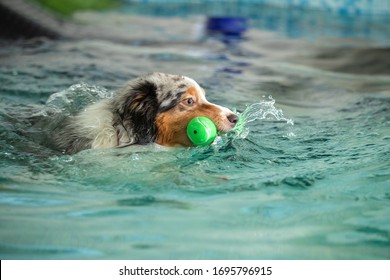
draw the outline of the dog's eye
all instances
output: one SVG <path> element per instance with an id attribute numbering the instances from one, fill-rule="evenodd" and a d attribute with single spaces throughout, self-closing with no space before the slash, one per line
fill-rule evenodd
<path id="1" fill-rule="evenodd" d="M 194 105 L 195 101 L 194 102 L 193 98 L 188 98 L 184 100 L 183 99 L 183 103 L 186 105 L 190 106 Z"/>

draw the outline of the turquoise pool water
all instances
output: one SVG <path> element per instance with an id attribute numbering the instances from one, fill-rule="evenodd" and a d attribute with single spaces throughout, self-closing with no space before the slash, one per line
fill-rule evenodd
<path id="1" fill-rule="evenodd" d="M 390 113 L 390 78 L 385 65 L 380 72 L 382 50 L 370 48 L 370 43 L 364 44 L 378 63 L 359 70 L 359 60 L 352 60 L 343 42 L 329 49 L 325 58 L 315 55 L 320 48 L 304 41 L 287 39 L 259 30 L 250 30 L 246 40 L 228 46 L 214 39 L 185 41 L 178 34 L 173 42 L 165 39 L 172 19 L 168 19 L 166 27 L 158 27 L 161 35 L 153 43 L 140 40 L 129 44 L 98 40 L 55 41 L 37 40 L 1 43 L 0 90 L 0 259 L 390 259 L 390 253 Z M 76 112 L 89 102 L 109 95 L 127 80 L 149 71 L 173 72 L 193 77 L 206 89 L 209 100 L 240 112 L 246 128 L 238 135 L 232 134 L 223 137 L 210 148 L 168 149 L 152 146 L 102 150 L 88 150 L 72 156 L 58 154 L 45 145 L 48 133 L 63 116 Z M 348 40 L 348 45 L 362 46 L 362 42 Z M 334 70 L 326 63 L 332 59 L 337 63 Z M 138 22 L 150 23 L 150 19 L 138 18 Z"/>

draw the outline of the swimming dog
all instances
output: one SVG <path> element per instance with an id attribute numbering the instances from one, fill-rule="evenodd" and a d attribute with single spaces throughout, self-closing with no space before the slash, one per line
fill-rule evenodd
<path id="1" fill-rule="evenodd" d="M 204 89 L 199 86 L 193 79 L 183 76 L 161 73 L 152 73 L 132 80 L 114 94 L 112 98 L 104 99 L 88 106 L 77 115 L 67 119 L 64 125 L 55 133 L 54 140 L 57 147 L 65 153 L 72 154 L 90 148 L 98 148 L 121 147 L 138 144 L 156 143 L 163 146 L 175 146 L 188 147 L 193 146 L 187 135 L 186 130 L 187 125 L 192 118 L 199 116 L 209 117 L 215 124 L 219 132 L 225 133 L 231 130 L 238 121 L 238 117 L 230 109 L 208 102 L 206 98 Z"/>

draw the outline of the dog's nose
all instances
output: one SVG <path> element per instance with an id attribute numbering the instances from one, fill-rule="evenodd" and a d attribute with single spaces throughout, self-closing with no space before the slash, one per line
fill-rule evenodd
<path id="1" fill-rule="evenodd" d="M 234 114 L 231 114 L 227 116 L 228 120 L 233 124 L 236 124 L 238 121 L 238 116 Z"/>

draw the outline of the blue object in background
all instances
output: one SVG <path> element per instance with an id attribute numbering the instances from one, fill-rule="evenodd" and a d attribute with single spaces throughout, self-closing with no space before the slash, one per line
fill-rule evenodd
<path id="1" fill-rule="evenodd" d="M 219 33 L 228 36 L 235 36 L 240 37 L 248 28 L 247 19 L 243 17 L 238 17 L 228 16 L 226 17 L 210 17 L 208 18 L 206 28 L 209 33 Z"/>
<path id="2" fill-rule="evenodd" d="M 232 45 L 236 42 L 241 40 L 244 38 L 243 35 L 248 28 L 248 22 L 247 18 L 243 17 L 229 16 L 212 16 L 207 19 L 206 26 L 206 31 L 208 35 L 213 36 L 219 39 L 225 43 L 225 44 Z"/>

